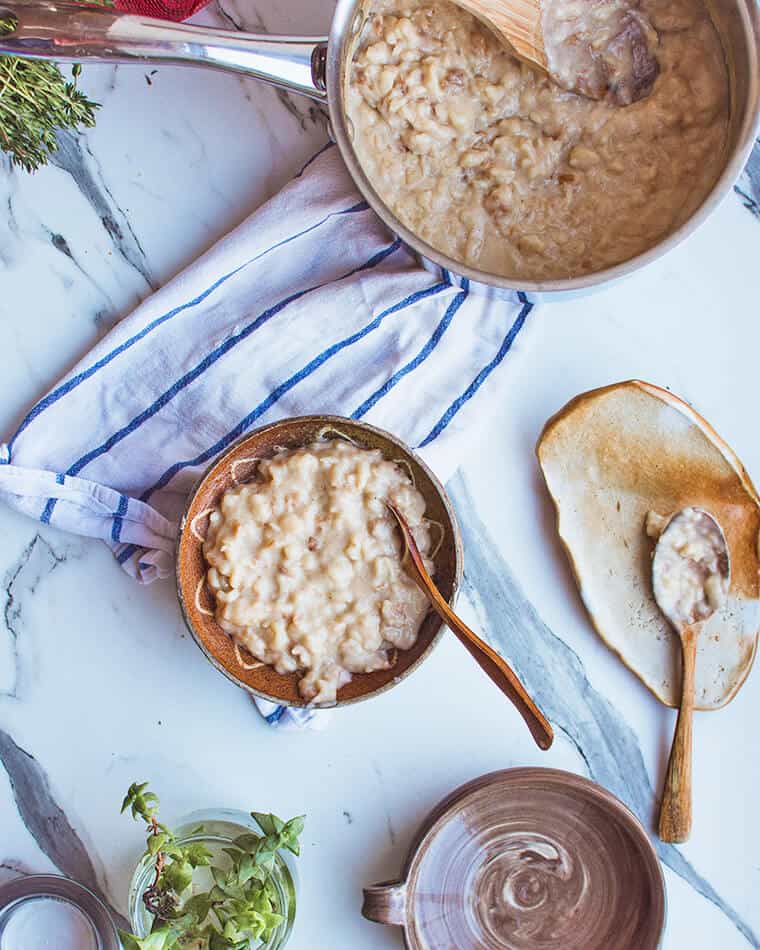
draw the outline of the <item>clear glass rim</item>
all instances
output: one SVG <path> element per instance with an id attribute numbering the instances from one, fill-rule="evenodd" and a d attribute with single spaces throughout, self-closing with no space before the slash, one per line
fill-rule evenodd
<path id="1" fill-rule="evenodd" d="M 11 880 L 0 887 L 0 922 L 14 908 L 20 907 L 30 901 L 48 898 L 67 902 L 82 912 L 93 928 L 102 950 L 121 950 L 121 943 L 109 911 L 98 896 L 88 888 L 71 879 L 61 875 L 28 875 Z"/>

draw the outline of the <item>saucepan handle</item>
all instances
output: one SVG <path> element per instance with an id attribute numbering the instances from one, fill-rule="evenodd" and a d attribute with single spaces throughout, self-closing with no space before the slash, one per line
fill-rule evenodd
<path id="1" fill-rule="evenodd" d="M 325 85 L 326 37 L 311 37 L 262 35 L 176 23 L 58 0 L 0 0 L 0 17 L 15 21 L 14 31 L 0 37 L 0 53 L 26 58 L 71 62 L 92 61 L 106 62 L 204 65 L 252 76 L 270 84 L 320 100 L 326 99 Z"/>
<path id="2" fill-rule="evenodd" d="M 362 915 L 367 919 L 381 924 L 403 926 L 406 921 L 406 882 L 400 881 L 394 881 L 377 884 L 363 889 L 363 898 Z"/>

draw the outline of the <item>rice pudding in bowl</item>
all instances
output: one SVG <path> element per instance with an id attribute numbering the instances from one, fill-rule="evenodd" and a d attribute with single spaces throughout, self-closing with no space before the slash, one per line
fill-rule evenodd
<path id="1" fill-rule="evenodd" d="M 580 277 L 603 271 L 649 250 L 689 220 L 708 195 L 724 167 L 729 117 L 729 79 L 720 40 L 702 0 L 641 0 L 637 10 L 656 33 L 658 74 L 649 95 L 625 107 L 606 100 L 594 101 L 566 90 L 514 58 L 497 38 L 467 12 L 445 0 L 376 0 L 368 9 L 346 76 L 346 103 L 356 158 L 380 197 L 402 224 L 437 251 L 470 268 L 514 280 L 547 281 Z M 553 1 L 571 19 L 579 7 L 568 0 Z"/>
<path id="2" fill-rule="evenodd" d="M 443 595 L 452 603 L 461 575 L 461 544 L 454 516 L 443 489 L 423 462 L 393 436 L 367 425 L 335 417 L 314 416 L 285 420 L 248 435 L 213 465 L 196 488 L 183 519 L 178 549 L 177 574 L 180 600 L 191 634 L 219 670 L 253 693 L 286 705 L 341 705 L 371 696 L 395 684 L 425 657 L 440 634 L 441 622 L 427 610 L 427 602 L 400 565 L 400 540 L 384 499 L 398 503 L 410 520 Z"/>
<path id="3" fill-rule="evenodd" d="M 410 649 L 429 606 L 427 599 L 401 565 L 399 537 L 385 502 L 393 502 L 409 521 L 423 557 L 433 552 L 430 525 L 424 517 L 425 500 L 399 463 L 385 460 L 379 450 L 365 449 L 336 436 L 296 449 L 286 449 L 257 465 L 254 479 L 227 490 L 211 514 L 203 552 L 208 564 L 207 585 L 214 592 L 216 619 L 220 626 L 253 657 L 274 667 L 278 673 L 304 672 L 299 682 L 300 695 L 313 704 L 334 703 L 339 688 L 351 681 L 351 674 L 391 668 L 397 649 Z"/>

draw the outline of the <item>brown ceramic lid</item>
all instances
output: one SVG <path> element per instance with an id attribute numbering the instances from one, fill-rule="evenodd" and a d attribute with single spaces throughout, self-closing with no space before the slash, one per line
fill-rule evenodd
<path id="1" fill-rule="evenodd" d="M 403 881 L 366 889 L 363 914 L 372 920 L 404 926 L 406 945 L 415 950 L 626 950 L 654 950 L 659 944 L 665 917 L 664 881 L 656 854 L 644 829 L 632 813 L 610 793 L 583 777 L 552 769 L 526 768 L 494 772 L 463 786 L 441 803 L 425 821 L 407 860 Z"/>

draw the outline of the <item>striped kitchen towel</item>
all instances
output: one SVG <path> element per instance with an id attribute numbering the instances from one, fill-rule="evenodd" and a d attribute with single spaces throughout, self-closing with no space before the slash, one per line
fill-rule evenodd
<path id="1" fill-rule="evenodd" d="M 389 430 L 418 449 L 444 480 L 465 456 L 465 444 L 477 421 L 485 421 L 487 401 L 505 399 L 506 368 L 524 346 L 524 327 L 532 306 L 522 292 L 507 298 L 489 295 L 442 270 L 427 270 L 389 233 L 356 191 L 334 147 L 327 147 L 282 191 L 197 261 L 122 320 L 74 369 L 27 412 L 14 434 L 0 448 L 0 499 L 46 524 L 106 541 L 125 570 L 142 583 L 170 575 L 179 517 L 187 494 L 209 463 L 245 431 L 283 416 L 324 412 L 364 419 Z"/>

